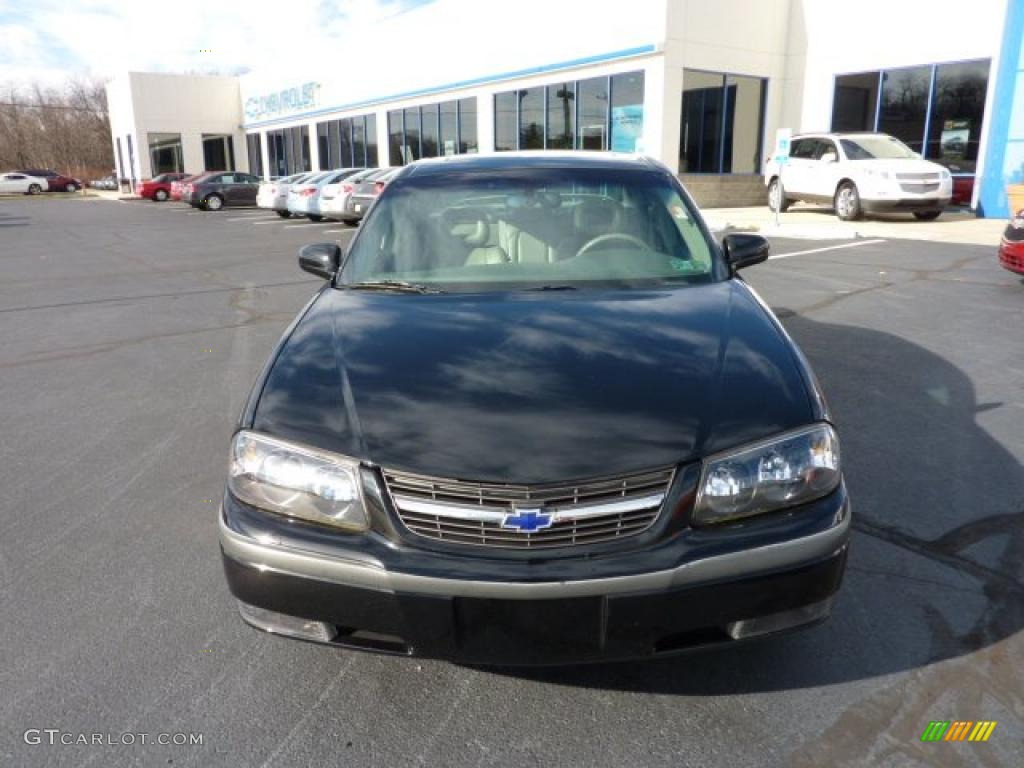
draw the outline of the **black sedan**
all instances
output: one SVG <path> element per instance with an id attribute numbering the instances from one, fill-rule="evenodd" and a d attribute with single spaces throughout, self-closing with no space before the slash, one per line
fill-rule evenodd
<path id="1" fill-rule="evenodd" d="M 182 199 L 194 207 L 208 211 L 217 211 L 229 206 L 255 206 L 258 189 L 261 180 L 257 177 L 246 173 L 234 171 L 208 173 L 193 180 L 187 188 L 188 192 Z"/>
<path id="2" fill-rule="evenodd" d="M 732 234 L 717 246 L 688 195 L 665 166 L 635 156 L 527 153 L 421 161 L 404 168 L 382 192 L 344 256 L 334 243 L 305 246 L 299 264 L 326 281 L 285 334 L 252 390 L 233 439 L 218 529 L 227 579 L 245 621 L 269 632 L 340 646 L 485 664 L 544 664 L 657 656 L 804 627 L 827 618 L 844 570 L 851 517 L 833 420 L 807 362 L 772 313 L 736 273 L 767 258 L 768 242 L 756 235 Z"/>

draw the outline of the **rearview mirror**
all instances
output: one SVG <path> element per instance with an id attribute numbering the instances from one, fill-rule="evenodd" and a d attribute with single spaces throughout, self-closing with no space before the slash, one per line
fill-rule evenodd
<path id="1" fill-rule="evenodd" d="M 341 249 L 336 243 L 314 243 L 302 247 L 298 254 L 298 260 L 301 269 L 324 279 L 331 280 L 339 269 L 341 258 Z"/>
<path id="2" fill-rule="evenodd" d="M 768 257 L 770 249 L 769 242 L 763 236 L 751 234 L 738 233 L 726 235 L 723 241 L 723 248 L 726 259 L 734 272 L 740 269 L 765 261 Z"/>

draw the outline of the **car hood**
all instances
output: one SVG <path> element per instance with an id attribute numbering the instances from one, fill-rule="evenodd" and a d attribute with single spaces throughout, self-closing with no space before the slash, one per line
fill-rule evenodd
<path id="1" fill-rule="evenodd" d="M 810 381 L 797 351 L 741 281 L 734 281 L 670 290 L 645 291 L 414 295 L 326 289 L 296 326 L 268 372 L 252 420 L 252 428 L 400 470 L 450 478 L 511 483 L 538 483 L 585 478 L 677 464 L 814 420 Z"/>
<path id="2" fill-rule="evenodd" d="M 900 173 L 919 173 L 938 174 L 945 170 L 943 166 L 926 160 L 910 158 L 906 159 L 877 159 L 850 161 L 859 168 Z"/>

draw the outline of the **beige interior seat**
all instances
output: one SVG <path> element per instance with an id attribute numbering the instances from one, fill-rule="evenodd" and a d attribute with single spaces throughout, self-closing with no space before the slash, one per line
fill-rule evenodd
<path id="1" fill-rule="evenodd" d="M 492 264 L 507 263 L 510 259 L 507 251 L 496 243 L 496 239 L 492 239 L 492 228 L 487 220 L 480 218 L 475 221 L 460 225 L 458 233 L 471 249 L 465 261 L 466 265 Z"/>

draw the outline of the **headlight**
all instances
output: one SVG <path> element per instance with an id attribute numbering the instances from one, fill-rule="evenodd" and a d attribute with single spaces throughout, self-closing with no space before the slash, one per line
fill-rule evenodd
<path id="1" fill-rule="evenodd" d="M 951 178 L 951 174 L 949 170 L 943 167 L 940 171 L 940 178 L 943 180 L 948 180 Z"/>
<path id="2" fill-rule="evenodd" d="M 886 170 L 882 170 L 867 168 L 865 171 L 866 175 L 878 178 L 884 180 L 888 180 L 890 177 L 890 172 Z"/>
<path id="3" fill-rule="evenodd" d="M 841 475 L 838 437 L 830 424 L 816 424 L 749 446 L 711 457 L 704 462 L 693 518 L 696 524 L 716 523 L 746 517 L 805 503 L 830 493 L 839 485 Z"/>
<path id="4" fill-rule="evenodd" d="M 235 435 L 232 445 L 228 487 L 238 499 L 259 508 L 302 519 L 355 531 L 368 530 L 368 521 L 362 499 L 358 461 L 251 432 L 241 431 Z"/>

